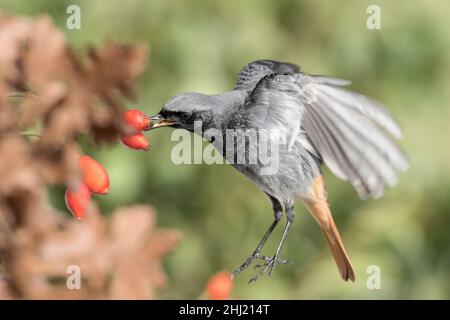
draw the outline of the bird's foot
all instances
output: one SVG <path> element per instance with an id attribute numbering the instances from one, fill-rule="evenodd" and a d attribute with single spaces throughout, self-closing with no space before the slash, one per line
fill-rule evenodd
<path id="1" fill-rule="evenodd" d="M 257 280 L 261 274 L 266 273 L 269 264 L 273 264 L 270 271 L 268 275 L 270 277 L 274 269 L 276 264 L 286 264 L 290 262 L 289 260 L 285 259 L 280 259 L 274 256 L 274 257 L 262 255 L 258 252 L 254 252 L 251 256 L 249 256 L 243 264 L 231 274 L 233 278 L 237 276 L 242 272 L 246 270 L 252 263 L 256 259 L 264 260 L 265 262 L 261 264 L 255 266 L 255 269 L 265 268 L 259 272 L 255 277 L 250 280 L 250 283 Z"/>
<path id="2" fill-rule="evenodd" d="M 246 270 L 251 264 L 253 261 L 253 260 L 265 257 L 266 256 L 262 256 L 259 252 L 254 252 L 253 254 L 249 256 L 243 264 L 232 273 L 232 276 L 233 278 L 237 276 L 242 272 Z"/>
<path id="3" fill-rule="evenodd" d="M 272 257 L 266 256 L 261 256 L 260 258 L 265 260 L 265 262 L 261 264 L 255 266 L 254 269 L 256 270 L 260 269 L 254 277 L 250 279 L 249 284 L 250 284 L 258 280 L 262 275 L 266 275 L 270 278 L 272 275 L 275 269 L 278 264 L 285 264 L 290 263 L 290 260 L 286 259 L 281 259 L 277 256 L 276 255 Z"/>
<path id="4" fill-rule="evenodd" d="M 265 261 L 268 262 L 274 259 L 274 257 L 272 256 L 267 256 L 261 255 L 257 258 Z M 291 262 L 289 259 L 283 259 L 277 258 L 277 264 L 287 264 Z M 260 264 L 253 267 L 256 269 L 260 268 L 265 264 Z"/>

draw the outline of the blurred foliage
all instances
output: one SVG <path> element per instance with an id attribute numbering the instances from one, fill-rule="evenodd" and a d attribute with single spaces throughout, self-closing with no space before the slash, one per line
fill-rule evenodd
<path id="1" fill-rule="evenodd" d="M 294 261 L 292 265 L 279 267 L 273 277 L 248 286 L 246 281 L 253 275 L 251 270 L 237 278 L 233 297 L 238 298 L 303 299 L 307 298 L 412 299 L 450 298 L 450 199 L 449 99 L 450 75 L 450 40 L 448 16 L 450 5 L 447 0 L 415 1 L 337 1 L 254 0 L 246 1 L 106 1 L 98 0 L 42 1 L 1 0 L 0 8 L 11 13 L 30 15 L 49 14 L 65 32 L 69 42 L 82 53 L 91 45 L 110 40 L 128 42 L 145 41 L 151 46 L 150 66 L 140 81 L 139 100 L 131 105 L 152 114 L 157 113 L 161 105 L 176 93 L 191 91 L 214 93 L 232 89 L 239 69 L 248 62 L 260 58 L 269 58 L 297 63 L 307 72 L 339 76 L 353 81 L 352 89 L 377 98 L 389 107 L 404 129 L 403 145 L 410 157 L 412 167 L 401 177 L 399 186 L 388 191 L 381 200 L 360 201 L 351 186 L 326 173 L 331 207 L 357 274 L 356 284 L 342 282 L 319 229 L 299 202 L 296 221 L 282 254 Z M 168 285 L 160 294 L 160 298 L 196 298 L 209 276 L 219 270 L 235 268 L 250 254 L 272 220 L 271 207 L 264 194 L 232 168 L 224 165 L 175 166 L 170 160 L 171 147 L 176 143 L 170 141 L 170 128 L 149 134 L 153 148 L 149 153 L 133 152 L 118 145 L 112 148 L 97 149 L 86 143 L 84 148 L 106 167 L 111 176 L 112 186 L 110 196 L 100 199 L 101 210 L 108 213 L 118 206 L 139 202 L 152 204 L 158 211 L 159 224 L 184 231 L 183 241 L 167 260 Z M 66 8 L 70 3 L 81 6 L 82 30 L 65 30 Z M 382 30 L 366 29 L 366 9 L 371 3 L 381 6 Z M 367 266 L 380 265 L 382 274 L 381 290 L 367 290 Z M 62 190 L 52 190 L 55 207 L 64 208 Z M 265 248 L 265 253 L 271 253 L 281 235 L 281 227 Z"/>

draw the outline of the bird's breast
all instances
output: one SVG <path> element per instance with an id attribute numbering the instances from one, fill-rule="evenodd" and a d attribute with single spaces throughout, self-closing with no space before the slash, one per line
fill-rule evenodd
<path id="1" fill-rule="evenodd" d="M 280 144 L 280 137 L 272 134 L 237 131 L 226 131 L 220 144 L 217 138 L 213 143 L 226 160 L 231 165 L 257 185 L 261 189 L 266 192 L 281 199 L 288 199 L 303 194 L 308 191 L 313 178 L 320 174 L 320 165 L 318 160 L 303 147 L 301 139 L 297 139 L 290 145 L 288 139 Z"/>

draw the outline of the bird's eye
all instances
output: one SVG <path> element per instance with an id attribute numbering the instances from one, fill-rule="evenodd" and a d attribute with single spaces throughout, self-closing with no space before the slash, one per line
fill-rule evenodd
<path id="1" fill-rule="evenodd" d="M 189 115 L 187 113 L 183 113 L 182 115 L 181 113 L 180 119 L 183 121 L 187 121 L 189 119 Z"/>
<path id="2" fill-rule="evenodd" d="M 166 111 L 162 109 L 159 113 L 160 116 L 164 118 L 168 117 L 167 116 L 167 112 Z"/>

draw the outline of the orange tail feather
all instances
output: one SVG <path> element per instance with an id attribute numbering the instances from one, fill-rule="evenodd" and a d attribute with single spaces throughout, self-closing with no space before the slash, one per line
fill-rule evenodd
<path id="1" fill-rule="evenodd" d="M 355 276 L 352 265 L 346 251 L 342 240 L 338 230 L 335 224 L 328 205 L 327 200 L 324 181 L 322 177 L 319 177 L 314 180 L 312 187 L 312 196 L 307 198 L 303 198 L 303 202 L 319 225 L 328 243 L 341 275 L 346 282 L 348 280 L 355 281 Z"/>

